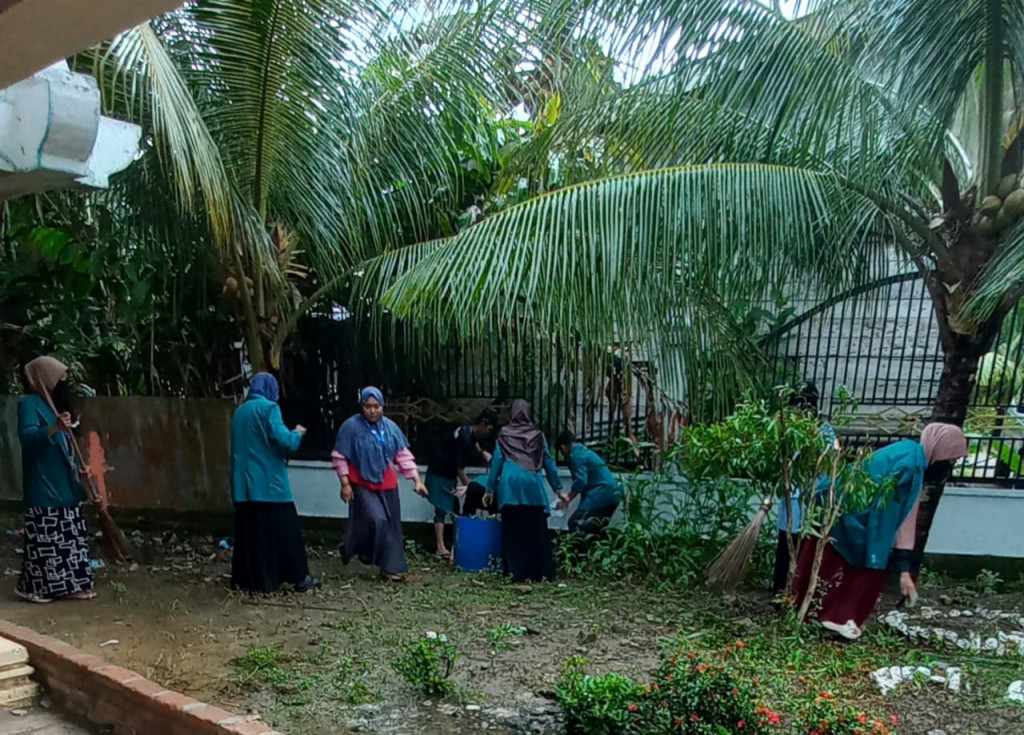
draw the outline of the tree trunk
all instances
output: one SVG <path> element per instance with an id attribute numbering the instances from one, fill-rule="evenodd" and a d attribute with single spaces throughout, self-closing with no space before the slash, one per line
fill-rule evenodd
<path id="1" fill-rule="evenodd" d="M 967 335 L 956 333 L 948 316 L 959 311 L 956 304 L 951 303 L 950 294 L 938 284 L 935 278 L 929 285 L 938 321 L 944 356 L 944 361 L 931 421 L 963 426 L 967 418 L 980 360 L 992 347 L 1001 329 L 1004 315 L 998 314 L 979 326 L 974 334 Z M 927 484 L 922 488 L 911 571 L 915 579 L 919 573 L 934 517 L 944 490 L 945 481 Z"/>

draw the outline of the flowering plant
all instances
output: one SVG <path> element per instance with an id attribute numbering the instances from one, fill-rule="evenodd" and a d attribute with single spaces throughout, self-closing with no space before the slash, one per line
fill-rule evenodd
<path id="1" fill-rule="evenodd" d="M 568 731 L 590 735 L 628 733 L 632 735 L 761 735 L 775 730 L 781 723 L 781 717 L 759 701 L 757 680 L 749 681 L 739 674 L 735 666 L 735 654 L 745 646 L 739 641 L 712 655 L 666 652 L 651 682 L 645 686 L 639 686 L 626 677 L 616 674 L 590 678 L 582 673 L 584 662 L 580 659 L 570 660 L 557 690 Z"/>
<path id="2" fill-rule="evenodd" d="M 828 692 L 820 692 L 810 705 L 796 721 L 795 731 L 801 735 L 895 735 L 890 726 L 898 724 L 899 720 L 895 715 L 890 716 L 887 722 L 872 718 L 866 713 L 851 706 L 838 703 L 834 695 Z"/>

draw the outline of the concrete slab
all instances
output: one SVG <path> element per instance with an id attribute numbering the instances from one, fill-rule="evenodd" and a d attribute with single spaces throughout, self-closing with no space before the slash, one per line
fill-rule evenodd
<path id="1" fill-rule="evenodd" d="M 90 735 L 90 731 L 82 728 L 78 725 L 63 718 L 59 713 L 43 710 L 34 709 L 21 716 L 12 715 L 10 710 L 0 711 L 0 735 Z"/>

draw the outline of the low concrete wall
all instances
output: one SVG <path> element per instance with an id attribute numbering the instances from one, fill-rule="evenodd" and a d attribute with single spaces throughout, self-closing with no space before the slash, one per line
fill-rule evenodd
<path id="1" fill-rule="evenodd" d="M 931 533 L 927 552 L 932 554 L 1024 559 L 1024 491 L 955 486 L 946 487 Z M 347 518 L 347 506 L 339 500 L 340 488 L 336 475 L 327 462 L 293 461 L 288 467 L 299 514 L 306 517 Z M 403 480 L 400 489 L 403 521 L 409 523 L 427 523 L 432 521 L 433 509 L 427 500 L 416 495 L 410 482 Z M 564 514 L 554 513 L 549 520 L 549 527 L 563 530 L 575 505 Z M 567 488 L 571 485 L 568 472 L 561 473 L 563 485 Z M 470 480 L 483 470 L 468 470 Z M 621 519 L 621 511 L 612 522 Z"/>
<path id="2" fill-rule="evenodd" d="M 76 405 L 81 414 L 81 447 L 89 456 L 90 469 L 113 506 L 135 509 L 162 509 L 180 511 L 231 511 L 230 483 L 229 430 L 234 404 L 230 401 L 214 399 L 112 398 L 81 399 Z M 17 396 L 0 396 L 0 500 L 20 500 L 22 496 L 20 445 L 17 436 Z"/>

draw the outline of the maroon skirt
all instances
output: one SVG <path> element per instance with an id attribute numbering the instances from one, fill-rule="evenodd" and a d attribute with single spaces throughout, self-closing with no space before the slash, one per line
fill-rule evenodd
<path id="1" fill-rule="evenodd" d="M 819 571 L 819 578 L 808 612 L 808 618 L 841 626 L 851 621 L 861 629 L 871 616 L 880 600 L 887 578 L 885 571 L 857 568 L 851 565 L 836 552 L 830 543 L 823 554 Z M 800 608 L 807 592 L 817 541 L 808 538 L 801 546 L 793 588 L 796 609 Z"/>

